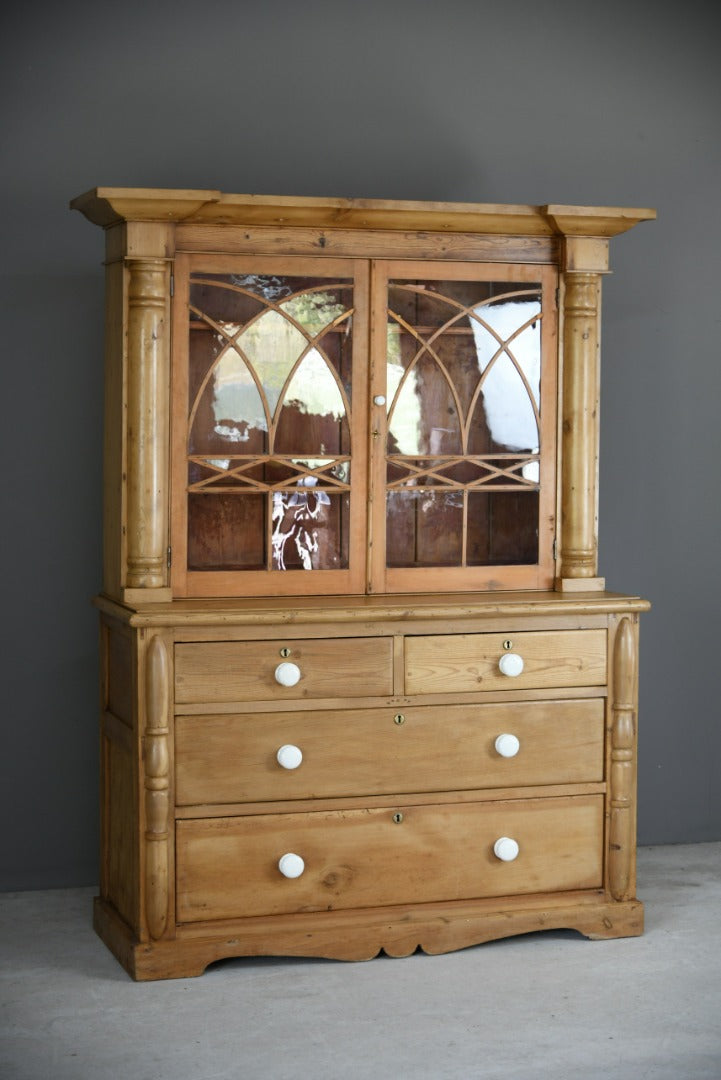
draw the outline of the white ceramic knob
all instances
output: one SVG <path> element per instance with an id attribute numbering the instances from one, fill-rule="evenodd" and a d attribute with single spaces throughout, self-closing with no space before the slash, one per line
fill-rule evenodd
<path id="1" fill-rule="evenodd" d="M 373 401 L 374 399 L 374 404 L 378 406 L 382 406 L 386 404 L 386 397 L 383 395 L 375 395 Z"/>
<path id="2" fill-rule="evenodd" d="M 511 758 L 518 754 L 520 747 L 520 741 L 515 735 L 508 733 L 503 733 L 496 738 L 495 743 L 495 748 L 498 754 L 505 758 Z"/>
<path id="3" fill-rule="evenodd" d="M 300 748 L 292 744 L 285 744 L 278 749 L 276 756 L 279 765 L 283 768 L 289 770 L 293 770 L 299 767 L 303 759 L 303 755 Z"/>
<path id="4" fill-rule="evenodd" d="M 516 677 L 520 675 L 524 668 L 524 662 L 521 656 L 515 653 L 507 652 L 502 655 L 499 661 L 499 668 L 501 673 L 509 677 Z"/>
<path id="5" fill-rule="evenodd" d="M 501 837 L 495 841 L 493 850 L 497 858 L 502 861 L 507 862 L 515 860 L 519 853 L 519 846 L 516 840 L 508 837 Z"/>
<path id="6" fill-rule="evenodd" d="M 278 683 L 283 686 L 290 687 L 295 686 L 299 681 L 301 677 L 301 673 L 299 667 L 295 664 L 291 662 L 283 662 L 276 667 L 275 672 L 275 678 Z"/>
<path id="7" fill-rule="evenodd" d="M 290 879 L 298 878 L 303 874 L 305 867 L 304 860 L 298 855 L 294 853 L 285 853 L 280 859 L 278 863 L 278 867 L 282 875 Z"/>

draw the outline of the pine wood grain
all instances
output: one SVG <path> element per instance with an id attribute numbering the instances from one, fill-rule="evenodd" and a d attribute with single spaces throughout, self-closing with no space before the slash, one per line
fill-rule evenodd
<path id="1" fill-rule="evenodd" d="M 406 646 L 406 693 L 411 694 L 438 692 L 443 686 L 448 693 L 484 689 L 528 689 L 547 686 L 578 686 L 603 684 L 606 679 L 606 635 L 603 631 L 515 632 L 510 639 L 497 634 L 409 636 Z M 522 673 L 516 677 L 504 676 L 499 669 L 499 660 L 508 650 L 520 655 L 525 663 Z M 503 643 L 511 641 L 510 649 L 505 648 Z"/>
<path id="2" fill-rule="evenodd" d="M 282 637 L 274 641 L 182 644 L 175 649 L 176 700 L 180 702 L 250 700 L 268 698 L 280 701 L 335 696 L 341 698 L 367 693 L 390 694 L 393 690 L 392 638 L 340 638 L 333 640 L 294 640 L 287 657 L 281 656 L 280 649 L 285 647 Z M 280 686 L 275 679 L 275 670 L 283 660 L 296 664 L 301 670 L 300 681 L 293 687 Z"/>
<path id="3" fill-rule="evenodd" d="M 176 719 L 177 805 L 239 803 L 244 800 L 277 801 L 359 795 L 441 791 L 601 781 L 604 773 L 604 701 L 595 699 L 501 705 L 416 707 L 271 714 L 180 716 Z M 304 757 L 299 767 L 290 771 L 279 766 L 276 753 L 283 744 L 298 745 Z M 495 748 L 495 739 L 502 733 L 515 734 L 522 746 L 515 758 L 502 758 Z"/>
<path id="4" fill-rule="evenodd" d="M 401 822 L 391 810 L 369 810 L 178 821 L 177 828 L 178 922 L 258 915 L 424 902 L 599 887 L 602 881 L 603 799 L 595 796 L 488 804 L 447 806 L 403 806 Z M 286 851 L 302 855 L 306 869 L 300 877 L 289 881 L 278 870 L 277 861 Z M 515 862 L 501 862 L 493 853 L 493 844 L 500 835 L 516 838 L 521 850 Z"/>

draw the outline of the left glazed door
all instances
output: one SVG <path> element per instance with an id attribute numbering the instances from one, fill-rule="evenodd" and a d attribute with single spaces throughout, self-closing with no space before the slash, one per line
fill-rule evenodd
<path id="1" fill-rule="evenodd" d="M 176 260 L 173 333 L 172 412 L 173 475 L 171 517 L 172 583 L 175 596 L 296 595 L 363 592 L 365 579 L 367 480 L 368 265 L 358 260 L 197 255 L 179 255 Z"/>

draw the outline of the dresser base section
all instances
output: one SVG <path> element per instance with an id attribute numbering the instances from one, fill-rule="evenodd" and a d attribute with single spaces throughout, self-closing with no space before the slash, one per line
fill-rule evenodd
<path id="1" fill-rule="evenodd" d="M 114 909 L 100 898 L 95 899 L 94 929 L 134 980 L 142 981 L 199 976 L 214 961 L 245 956 L 280 956 L 313 957 L 349 961 L 369 960 L 382 952 L 391 957 L 407 957 L 419 948 L 428 955 L 440 954 L 507 937 L 545 930 L 572 929 L 593 940 L 637 936 L 643 933 L 643 904 L 636 900 L 621 902 L 607 901 L 602 892 L 590 895 L 537 897 L 537 902 L 525 897 L 523 907 L 516 901 L 462 901 L 395 907 L 250 918 L 238 921 L 178 928 L 176 938 L 140 944 Z"/>

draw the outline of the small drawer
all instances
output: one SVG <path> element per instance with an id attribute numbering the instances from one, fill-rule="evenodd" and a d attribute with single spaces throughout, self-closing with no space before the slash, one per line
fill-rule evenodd
<path id="1" fill-rule="evenodd" d="M 477 898 L 597 888 L 602 884 L 603 798 L 599 795 L 480 804 L 432 805 L 401 805 L 394 809 L 368 809 L 177 821 L 177 910 L 180 923 L 250 916 Z"/>
<path id="2" fill-rule="evenodd" d="M 410 637 L 405 638 L 405 692 L 409 695 L 604 685 L 606 681 L 606 630 L 591 629 L 567 631 L 526 631 L 515 633 L 458 634 Z"/>
<path id="3" fill-rule="evenodd" d="M 600 699 L 435 707 L 430 706 L 329 711 L 177 716 L 175 725 L 176 799 L 178 805 L 196 805 L 494 788 L 603 781 L 604 769 L 604 702 Z"/>
<path id="4" fill-rule="evenodd" d="M 393 693 L 392 657 L 392 639 L 372 638 L 356 638 L 192 643 L 175 645 L 175 677 L 176 703 L 181 704 L 283 699 L 329 698 L 388 695 Z"/>

